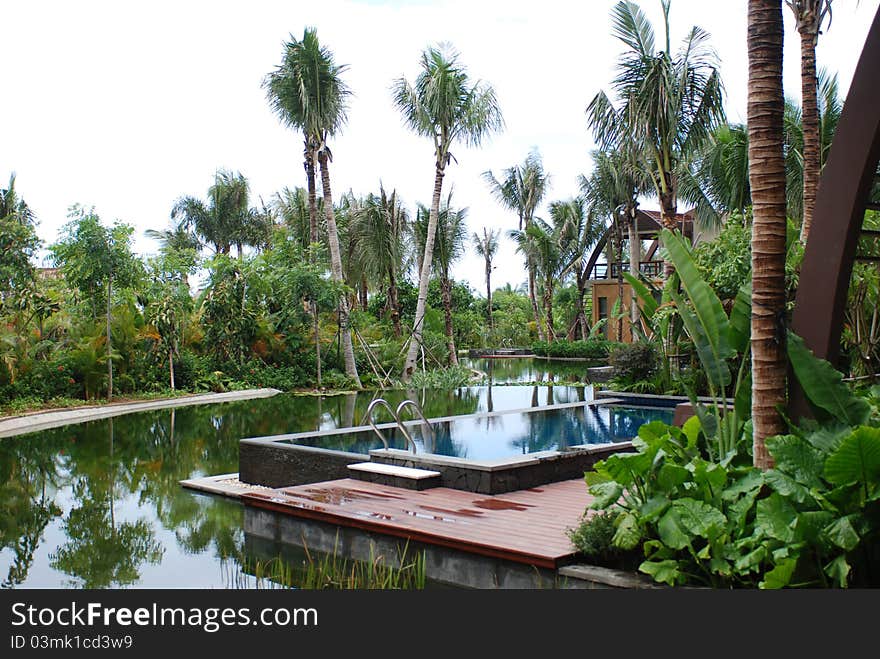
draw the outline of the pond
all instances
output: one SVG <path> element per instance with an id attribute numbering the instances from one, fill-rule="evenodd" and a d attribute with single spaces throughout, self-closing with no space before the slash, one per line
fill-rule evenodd
<path id="1" fill-rule="evenodd" d="M 321 397 L 282 394 L 263 399 L 145 412 L 69 426 L 0 440 L 0 587 L 71 587 L 84 588 L 151 587 L 235 588 L 255 585 L 241 567 L 255 560 L 242 529 L 243 507 L 235 501 L 192 492 L 179 486 L 179 480 L 238 471 L 238 443 L 241 438 L 345 427 L 360 424 L 374 392 Z M 509 386 L 465 387 L 450 391 L 389 391 L 381 394 L 394 405 L 405 398 L 416 396 L 429 417 L 518 409 L 593 399 L 592 386 Z M 518 370 L 506 360 L 508 382 L 545 380 L 546 373 L 525 359 Z"/>

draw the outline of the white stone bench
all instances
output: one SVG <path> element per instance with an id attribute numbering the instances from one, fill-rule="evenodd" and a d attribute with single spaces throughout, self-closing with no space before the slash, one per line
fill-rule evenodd
<path id="1" fill-rule="evenodd" d="M 357 479 L 389 485 L 419 490 L 439 486 L 441 473 L 437 471 L 414 468 L 374 462 L 351 463 L 347 467 Z"/>

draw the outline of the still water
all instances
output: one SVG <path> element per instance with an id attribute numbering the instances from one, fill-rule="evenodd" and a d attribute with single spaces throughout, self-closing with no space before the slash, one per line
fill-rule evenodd
<path id="1" fill-rule="evenodd" d="M 241 568 L 242 562 L 254 560 L 242 530 L 243 508 L 232 500 L 194 493 L 178 485 L 183 479 L 238 471 L 238 441 L 243 438 L 359 425 L 374 393 L 364 392 L 354 395 L 317 398 L 283 393 L 271 398 L 146 412 L 0 439 L 0 587 L 70 587 L 83 588 L 162 587 L 231 588 L 253 585 Z M 507 410 L 593 399 L 591 386 L 493 386 L 466 387 L 450 391 L 383 392 L 392 405 L 407 397 L 418 397 L 429 417 Z M 532 381 L 544 379 L 520 374 Z"/>

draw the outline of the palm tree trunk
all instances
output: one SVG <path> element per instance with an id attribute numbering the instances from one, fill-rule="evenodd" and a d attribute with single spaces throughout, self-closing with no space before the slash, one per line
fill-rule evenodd
<path id="1" fill-rule="evenodd" d="M 113 368 L 111 354 L 112 350 L 111 341 L 111 309 L 112 287 L 112 274 L 108 278 L 107 297 L 106 326 L 108 377 L 107 400 L 111 401 L 113 392 Z"/>
<path id="2" fill-rule="evenodd" d="M 438 162 L 435 168 L 435 179 L 424 251 L 421 259 L 418 297 L 412 334 L 402 374 L 403 382 L 409 382 L 415 370 L 417 357 L 422 344 L 423 325 L 426 308 L 428 290 L 435 238 L 437 228 L 444 173 L 444 166 Z"/>
<path id="3" fill-rule="evenodd" d="M 368 287 L 367 282 L 365 277 L 362 277 L 361 279 L 359 291 L 359 305 L 362 311 L 366 311 L 368 303 Z"/>
<path id="4" fill-rule="evenodd" d="M 637 220 L 628 211 L 627 216 L 629 218 L 628 225 L 629 256 L 630 262 L 630 273 L 633 277 L 640 278 L 640 260 L 641 256 L 640 243 L 637 231 Z M 637 327 L 639 322 L 639 312 L 638 299 L 634 291 L 630 286 L 630 320 L 633 328 Z"/>
<path id="5" fill-rule="evenodd" d="M 624 290 L 622 232 L 620 224 L 620 219 L 619 217 L 614 220 L 615 254 L 615 260 L 618 265 L 617 279 L 618 297 L 618 301 L 617 306 L 618 310 L 616 328 L 617 342 L 623 342 L 623 320 Z"/>
<path id="6" fill-rule="evenodd" d="M 753 457 L 755 467 L 767 470 L 774 463 L 765 446 L 765 438 L 785 431 L 785 426 L 777 408 L 786 405 L 786 366 L 784 312 L 785 296 L 784 279 L 786 236 L 786 218 L 785 171 L 783 155 L 783 96 L 782 73 L 783 33 L 782 6 L 780 0 L 748 0 L 748 21 L 749 82 L 748 86 L 749 174 L 754 217 L 752 231 L 752 311 L 751 322 Z"/>
<path id="7" fill-rule="evenodd" d="M 388 294 L 392 324 L 394 332 L 394 336 L 400 338 L 402 331 L 400 320 L 400 312 L 398 291 L 394 268 L 389 269 L 389 283 Z"/>
<path id="8" fill-rule="evenodd" d="M 306 172 L 308 196 L 309 228 L 309 244 L 317 243 L 319 239 L 317 217 L 316 176 L 314 164 L 315 154 L 306 140 L 304 167 Z M 313 318 L 316 361 L 316 385 L 319 390 L 322 385 L 319 318 L 316 300 L 310 300 L 310 312 Z M 310 252 L 310 262 L 314 264 L 314 254 Z"/>
<path id="9" fill-rule="evenodd" d="M 342 268 L 337 227 L 335 220 L 328 165 L 328 157 L 326 151 L 322 150 L 318 155 L 322 181 L 324 206 L 331 260 L 331 272 L 333 280 L 339 283 L 343 282 Z M 358 374 L 349 325 L 349 308 L 346 296 L 341 295 L 339 305 L 339 329 L 346 375 L 353 380 L 356 387 L 362 388 Z"/>
<path id="10" fill-rule="evenodd" d="M 486 291 L 487 289 L 487 307 L 489 327 L 490 344 L 494 344 L 494 325 L 492 305 L 491 271 L 492 270 L 491 259 L 487 257 L 485 263 Z"/>
<path id="11" fill-rule="evenodd" d="M 322 368 L 320 342 L 320 333 L 319 318 L 316 301 L 312 299 L 311 304 L 311 311 L 313 318 L 313 322 L 315 342 L 316 364 L 316 387 L 321 390 L 322 384 Z"/>
<path id="12" fill-rule="evenodd" d="M 548 340 L 552 342 L 556 339 L 554 328 L 553 307 L 553 289 L 552 282 L 548 281 L 545 283 L 545 287 L 543 295 L 543 300 L 546 317 L 547 331 Z"/>
<path id="13" fill-rule="evenodd" d="M 547 336 L 544 331 L 541 321 L 539 308 L 537 303 L 536 278 L 535 267 L 531 257 L 529 255 L 528 260 L 528 272 L 529 276 L 528 285 L 529 297 L 537 330 L 539 341 L 543 342 L 548 340 Z"/>
<path id="14" fill-rule="evenodd" d="M 315 155 L 314 151 L 306 141 L 304 167 L 306 172 L 308 197 L 309 223 L 309 227 L 310 231 L 309 236 L 310 243 L 317 243 L 319 239 L 318 231 L 317 208 L 316 182 L 315 159 Z"/>
<path id="15" fill-rule="evenodd" d="M 447 339 L 448 361 L 450 366 L 458 366 L 458 362 L 454 338 L 453 321 L 452 316 L 451 287 L 448 273 L 445 269 L 441 275 L 441 290 L 444 309 L 445 325 L 445 330 Z"/>
<path id="16" fill-rule="evenodd" d="M 173 354 L 174 352 L 172 348 L 169 348 L 168 356 L 169 360 L 170 387 L 173 392 L 175 389 L 174 364 L 173 366 Z"/>
<path id="17" fill-rule="evenodd" d="M 820 154 L 819 119 L 817 95 L 816 55 L 815 51 L 816 37 L 807 27 L 800 33 L 801 47 L 802 122 L 803 144 L 803 220 L 800 238 L 804 245 L 808 239 L 820 176 Z"/>
<path id="18" fill-rule="evenodd" d="M 675 195 L 669 186 L 668 191 L 660 194 L 661 216 L 661 223 L 663 227 L 673 232 L 678 228 L 676 220 L 677 210 L 677 200 Z M 666 278 L 669 278 L 675 270 L 674 265 L 669 261 L 664 262 L 664 274 Z"/>

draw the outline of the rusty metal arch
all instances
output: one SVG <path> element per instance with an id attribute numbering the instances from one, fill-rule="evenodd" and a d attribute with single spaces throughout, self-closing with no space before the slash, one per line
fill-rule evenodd
<path id="1" fill-rule="evenodd" d="M 866 210 L 879 207 L 869 199 L 874 184 L 880 158 L 880 9 L 877 10 L 848 92 L 827 162 L 821 175 L 812 224 L 803 259 L 791 326 L 815 354 L 837 366 L 847 298 L 858 243 Z M 798 387 L 791 387 L 790 411 L 797 417 L 808 413 L 808 407 Z"/>

